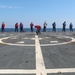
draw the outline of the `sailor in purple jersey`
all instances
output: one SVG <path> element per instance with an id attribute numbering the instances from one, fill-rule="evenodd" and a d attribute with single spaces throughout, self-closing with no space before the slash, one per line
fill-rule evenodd
<path id="1" fill-rule="evenodd" d="M 23 23 L 21 21 L 20 26 L 20 32 L 23 32 Z"/>

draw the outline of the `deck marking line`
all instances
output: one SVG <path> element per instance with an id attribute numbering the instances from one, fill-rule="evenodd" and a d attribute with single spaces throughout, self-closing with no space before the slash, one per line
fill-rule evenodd
<path id="1" fill-rule="evenodd" d="M 36 75 L 42 75 L 40 74 L 44 75 L 48 75 L 45 73 L 46 68 L 45 70 L 45 66 L 42 53 L 39 40 L 38 35 L 35 35 L 35 48 L 36 60 L 36 71 L 37 71 Z"/>
<path id="2" fill-rule="evenodd" d="M 0 74 L 36 74 L 36 70 L 28 70 L 16 69 L 0 69 Z"/>
<path id="3" fill-rule="evenodd" d="M 16 69 L 0 69 L 0 74 L 36 74 L 38 72 L 35 70 L 28 70 Z M 59 73 L 63 73 L 61 74 L 66 73 L 75 73 L 75 68 L 61 68 L 57 69 L 45 69 L 45 73 L 51 73 L 49 74 L 53 73 L 57 73 L 55 74 Z M 45 75 L 45 74 L 40 73 L 40 74 Z M 40 68 L 40 70 L 41 70 L 41 69 Z"/>
<path id="4" fill-rule="evenodd" d="M 50 41 L 50 43 L 58 43 L 58 41 Z"/>
<path id="5" fill-rule="evenodd" d="M 46 73 L 51 73 L 49 74 L 54 73 L 75 73 L 75 68 L 61 68 L 57 69 L 46 69 Z"/>
<path id="6" fill-rule="evenodd" d="M 24 41 L 19 41 L 21 42 L 17 42 L 17 43 L 24 44 Z"/>
<path id="7" fill-rule="evenodd" d="M 68 38 L 72 40 L 66 42 L 58 43 L 46 44 L 42 44 L 39 46 L 49 46 L 62 45 L 68 44 L 74 42 L 75 42 L 75 38 L 67 36 L 63 36 L 64 38 Z M 11 37 L 3 37 L 5 38 L 0 38 L 0 43 L 8 45 L 19 46 L 36 46 L 33 44 L 17 44 L 11 43 L 3 42 L 4 39 L 7 39 Z M 39 37 L 38 40 L 41 40 Z"/>

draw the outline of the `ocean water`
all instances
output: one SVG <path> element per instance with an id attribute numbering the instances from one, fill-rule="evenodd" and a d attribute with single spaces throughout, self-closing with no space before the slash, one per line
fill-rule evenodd
<path id="1" fill-rule="evenodd" d="M 5 32 L 15 32 L 15 29 L 13 28 L 5 28 Z M 30 28 L 24 28 L 24 32 L 31 32 Z M 52 32 L 52 28 L 46 28 L 46 32 Z M 62 28 L 58 28 L 57 27 L 56 32 L 62 32 Z M 66 32 L 70 32 L 70 29 L 68 28 L 66 28 Z M 33 29 L 35 33 L 36 29 L 36 28 Z M 43 27 L 41 30 L 42 33 L 43 29 Z M 75 28 L 72 30 L 75 31 Z M 0 31 L 1 33 L 1 28 Z M 19 30 L 20 32 L 20 29 Z"/>

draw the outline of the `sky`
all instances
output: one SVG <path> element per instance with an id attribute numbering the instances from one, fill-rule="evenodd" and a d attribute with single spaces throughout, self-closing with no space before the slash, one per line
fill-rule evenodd
<path id="1" fill-rule="evenodd" d="M 15 23 L 18 22 L 18 23 L 22 22 L 24 24 L 24 28 L 29 28 L 30 26 L 31 21 L 32 23 L 33 21 L 34 25 L 38 25 L 38 24 L 42 26 L 43 28 L 43 24 L 46 20 L 47 24 L 47 28 L 51 28 L 52 27 L 52 23 L 55 22 L 56 22 L 56 27 L 58 28 L 62 28 L 62 24 L 65 20 L 68 28 L 71 21 L 72 22 L 74 28 L 75 26 L 75 0 L 0 0 L 0 24 L 1 26 L 2 22 L 5 22 L 6 26 L 6 28 L 14 28 Z"/>

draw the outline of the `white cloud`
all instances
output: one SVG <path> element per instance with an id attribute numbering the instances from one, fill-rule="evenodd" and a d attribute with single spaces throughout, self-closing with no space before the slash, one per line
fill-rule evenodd
<path id="1" fill-rule="evenodd" d="M 20 8 L 22 7 L 12 6 L 0 5 L 0 8 L 7 8 L 12 9 L 15 8 L 13 9 Z"/>
<path id="2" fill-rule="evenodd" d="M 0 5 L 0 8 L 6 8 L 6 6 L 4 5 Z"/>

